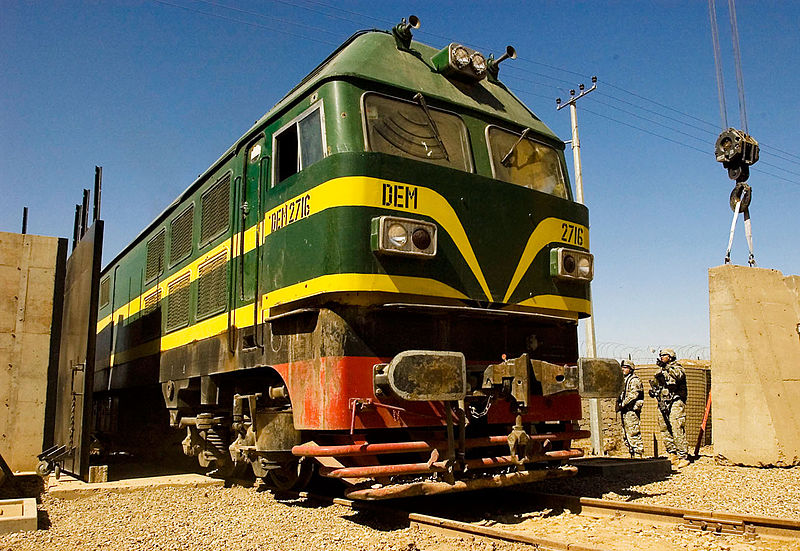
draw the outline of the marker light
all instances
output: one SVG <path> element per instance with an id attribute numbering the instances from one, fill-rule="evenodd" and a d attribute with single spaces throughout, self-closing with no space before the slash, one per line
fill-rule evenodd
<path id="1" fill-rule="evenodd" d="M 371 219 L 371 248 L 373 252 L 380 254 L 408 255 L 422 257 L 432 257 L 436 255 L 437 247 L 437 226 L 432 223 L 418 220 L 388 216 L 382 216 Z"/>
<path id="2" fill-rule="evenodd" d="M 593 278 L 593 255 L 585 251 L 583 251 L 559 247 L 550 250 L 550 275 L 555 278 L 570 280 L 591 281 Z"/>

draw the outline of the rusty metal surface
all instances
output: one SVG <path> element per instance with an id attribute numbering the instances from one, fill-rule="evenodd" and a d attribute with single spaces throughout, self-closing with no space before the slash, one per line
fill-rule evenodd
<path id="1" fill-rule="evenodd" d="M 459 492 L 504 487 L 550 479 L 574 476 L 578 470 L 574 467 L 565 466 L 555 469 L 527 471 L 496 475 L 489 477 L 454 481 L 456 483 L 425 481 L 374 488 L 356 489 L 345 492 L 345 496 L 351 499 L 366 500 L 375 500 Z"/>
<path id="2" fill-rule="evenodd" d="M 584 398 L 610 398 L 618 396 L 622 387 L 623 379 L 622 373 L 618 362 L 612 359 L 596 358 L 580 358 L 579 363 L 579 393 Z"/>
<path id="3" fill-rule="evenodd" d="M 387 371 L 387 378 L 393 392 L 401 399 L 412 401 L 427 401 L 462 400 L 467 394 L 465 357 L 461 352 L 439 351 L 407 350 L 396 355 L 389 364 Z"/>
<path id="4" fill-rule="evenodd" d="M 85 481 L 88 477 L 89 435 L 90 430 L 98 301 L 103 233 L 103 222 L 99 219 L 83 236 L 67 261 L 64 289 L 64 301 L 62 317 L 55 413 L 54 442 L 58 445 L 66 445 L 69 452 L 63 460 L 63 468 Z"/>
<path id="5" fill-rule="evenodd" d="M 373 443 L 321 446 L 311 443 L 303 444 L 292 448 L 292 454 L 299 456 L 322 457 L 340 457 L 364 455 L 373 455 L 414 452 L 429 452 L 435 449 L 446 449 L 447 443 L 443 441 L 408 441 L 404 442 Z M 556 441 L 575 440 L 589 437 L 589 431 L 571 431 L 560 433 L 545 433 L 530 435 L 531 441 Z M 468 448 L 507 445 L 507 435 L 492 436 L 469 438 L 465 440 L 465 447 Z"/>

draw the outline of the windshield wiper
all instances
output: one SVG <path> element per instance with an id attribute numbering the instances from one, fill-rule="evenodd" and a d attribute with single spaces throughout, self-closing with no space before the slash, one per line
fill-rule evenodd
<path id="1" fill-rule="evenodd" d="M 529 128 L 525 128 L 519 138 L 512 146 L 500 162 L 503 166 L 510 167 L 510 158 L 516 149 L 523 139 L 525 139 L 530 130 Z"/>
<path id="2" fill-rule="evenodd" d="M 449 156 L 433 119 L 432 118 L 423 95 L 418 92 L 413 98 L 422 108 L 427 118 L 430 127 L 443 153 L 446 160 L 449 161 Z"/>

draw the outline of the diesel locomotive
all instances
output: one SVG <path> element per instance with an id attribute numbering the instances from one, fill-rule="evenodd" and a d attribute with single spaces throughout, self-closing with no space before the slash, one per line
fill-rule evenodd
<path id="1" fill-rule="evenodd" d="M 114 417 L 114 396 L 134 388 L 159 387 L 171 426 L 184 432 L 183 451 L 223 478 L 248 468 L 276 489 L 301 489 L 314 473 L 346 482 L 346 495 L 358 499 L 377 499 L 510 485 L 575 473 L 566 460 L 583 454 L 570 443 L 589 434 L 578 429 L 582 396 L 615 395 L 619 381 L 616 362 L 578 360 L 577 321 L 591 314 L 589 284 L 593 276 L 586 207 L 573 201 L 564 155 L 565 146 L 499 79 L 499 62 L 514 55 L 513 47 L 497 60 L 455 42 L 439 50 L 411 39 L 419 20 L 413 17 L 388 31 L 363 31 L 352 36 L 296 86 L 193 183 L 101 272 L 94 391 L 98 424 Z"/>

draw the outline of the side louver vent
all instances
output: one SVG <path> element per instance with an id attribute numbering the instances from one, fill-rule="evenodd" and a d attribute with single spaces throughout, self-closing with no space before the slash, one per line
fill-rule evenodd
<path id="1" fill-rule="evenodd" d="M 206 317 L 224 310 L 227 304 L 227 251 L 223 251 L 199 266 L 198 271 L 198 291 L 197 314 L 198 319 Z"/>
<path id="2" fill-rule="evenodd" d="M 107 305 L 110 301 L 110 280 L 108 276 L 101 281 L 100 286 L 100 294 L 99 299 L 101 308 Z"/>
<path id="3" fill-rule="evenodd" d="M 229 227 L 230 203 L 230 175 L 226 175 L 225 177 L 215 184 L 203 194 L 201 201 L 201 243 L 204 244 L 221 233 Z"/>
<path id="4" fill-rule="evenodd" d="M 157 289 L 156 291 L 145 297 L 144 302 L 144 307 L 142 312 L 142 316 L 146 316 L 156 312 L 156 310 L 160 309 L 161 289 Z"/>
<path id="5" fill-rule="evenodd" d="M 165 232 L 163 228 L 158 234 L 147 243 L 146 266 L 146 273 L 145 280 L 149 281 L 163 273 L 164 269 L 164 258 Z"/>
<path id="6" fill-rule="evenodd" d="M 186 257 L 191 253 L 192 247 L 193 212 L 195 207 L 192 205 L 171 222 L 171 230 L 169 265 L 173 265 Z"/>
<path id="7" fill-rule="evenodd" d="M 169 284 L 168 291 L 166 330 L 168 331 L 187 326 L 189 322 L 190 277 L 188 274 Z"/>

